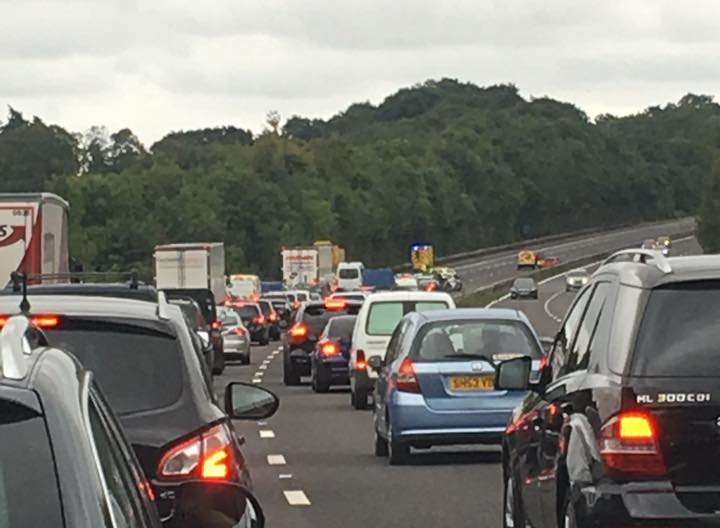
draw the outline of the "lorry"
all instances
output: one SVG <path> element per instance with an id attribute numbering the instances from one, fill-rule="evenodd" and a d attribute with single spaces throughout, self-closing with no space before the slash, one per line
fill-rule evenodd
<path id="1" fill-rule="evenodd" d="M 334 274 L 339 263 L 345 261 L 345 250 L 341 247 L 327 240 L 320 241 L 316 241 L 312 247 L 318 251 L 318 279 L 326 278 Z"/>
<path id="2" fill-rule="evenodd" d="M 228 279 L 228 284 L 226 290 L 228 295 L 236 299 L 256 301 L 259 299 L 262 287 L 260 279 L 257 275 L 247 274 L 231 274 Z"/>
<path id="3" fill-rule="evenodd" d="M 154 248 L 155 270 L 155 279 L 157 288 L 163 290 L 188 290 L 209 289 L 213 294 L 216 305 L 224 302 L 226 294 L 225 285 L 225 257 L 224 244 L 220 242 L 205 242 L 201 243 L 184 243 L 159 245 Z"/>
<path id="4" fill-rule="evenodd" d="M 434 267 L 434 245 L 427 243 L 413 243 L 410 248 L 410 259 L 413 272 L 426 273 Z"/>
<path id="5" fill-rule="evenodd" d="M 52 193 L 0 193 L 0 288 L 8 283 L 12 272 L 23 272 L 29 274 L 52 274 L 67 273 L 69 269 L 68 211 L 70 205 L 62 198 Z"/>
<path id="6" fill-rule="evenodd" d="M 281 252 L 282 258 L 282 275 L 284 284 L 288 287 L 294 287 L 298 285 L 316 285 L 323 281 L 331 281 L 339 263 L 345 260 L 345 249 L 327 240 L 316 241 L 312 246 L 305 247 L 283 248 Z"/>

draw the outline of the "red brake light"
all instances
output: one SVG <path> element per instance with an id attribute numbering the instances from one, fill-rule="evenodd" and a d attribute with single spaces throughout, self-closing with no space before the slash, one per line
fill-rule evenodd
<path id="1" fill-rule="evenodd" d="M 548 357 L 545 355 L 544 354 L 540 360 L 539 367 L 539 371 L 541 371 L 547 366 L 548 362 Z"/>
<path id="2" fill-rule="evenodd" d="M 421 392 L 414 369 L 413 362 L 407 356 L 401 363 L 396 376 L 395 383 L 397 390 L 404 392 L 417 393 Z"/>
<path id="3" fill-rule="evenodd" d="M 325 308 L 328 310 L 344 310 L 346 307 L 346 300 L 341 298 L 329 298 L 325 300 Z"/>
<path id="4" fill-rule="evenodd" d="M 434 282 L 429 282 L 426 287 L 426 291 L 433 291 L 437 289 L 437 284 Z"/>
<path id="5" fill-rule="evenodd" d="M 231 478 L 234 458 L 232 452 L 232 440 L 224 425 L 217 425 L 206 432 L 182 443 L 166 452 L 160 461 L 157 472 L 158 478 L 163 480 L 184 479 L 195 476 L 208 480 L 226 479 Z"/>
<path id="6" fill-rule="evenodd" d="M 338 346 L 335 342 L 330 341 L 326 341 L 321 344 L 320 351 L 322 356 L 327 357 L 335 356 L 340 354 L 340 350 Z"/>
<path id="7" fill-rule="evenodd" d="M 271 322 L 277 322 L 278 318 L 278 316 L 276 312 L 271 312 L 269 316 L 268 317 Z"/>
<path id="8" fill-rule="evenodd" d="M 293 337 L 305 337 L 308 333 L 308 329 L 306 325 L 302 323 L 298 323 L 289 329 L 288 334 Z"/>
<path id="9" fill-rule="evenodd" d="M 214 452 L 205 458 L 202 465 L 201 476 L 204 479 L 226 479 L 230 471 L 230 469 L 227 460 L 230 457 L 225 449 L 221 449 Z"/>
<path id="10" fill-rule="evenodd" d="M 8 320 L 8 317 L 4 316 L 0 316 L 0 328 L 4 327 Z"/>
<path id="11" fill-rule="evenodd" d="M 217 330 L 221 329 L 221 323 L 219 320 L 215 320 L 211 322 L 211 328 L 215 330 Z"/>
<path id="12" fill-rule="evenodd" d="M 235 327 L 234 330 L 235 333 L 240 336 L 244 336 L 248 335 L 248 332 L 246 328 L 244 327 Z"/>
<path id="13" fill-rule="evenodd" d="M 255 323 L 261 325 L 265 323 L 265 317 L 262 315 L 255 317 L 253 320 Z"/>
<path id="14" fill-rule="evenodd" d="M 651 417 L 641 412 L 625 412 L 612 418 L 601 428 L 600 453 L 609 475 L 622 478 L 653 478 L 664 476 L 667 471 L 659 445 L 655 428 Z"/>
<path id="15" fill-rule="evenodd" d="M 36 326 L 42 328 L 54 328 L 58 326 L 59 322 L 59 317 L 52 315 L 38 315 L 31 317 L 31 322 Z M 0 328 L 4 327 L 7 322 L 9 318 L 8 316 L 0 316 Z"/>
<path id="16" fill-rule="evenodd" d="M 356 370 L 366 370 L 367 366 L 365 355 L 363 350 L 357 350 L 356 355 Z"/>

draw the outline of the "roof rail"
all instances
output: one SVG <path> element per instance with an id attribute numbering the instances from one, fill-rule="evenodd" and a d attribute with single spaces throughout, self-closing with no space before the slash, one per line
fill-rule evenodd
<path id="1" fill-rule="evenodd" d="M 167 300 L 165 293 L 162 291 L 158 291 L 158 306 L 157 311 L 158 317 L 162 319 L 169 320 L 171 316 L 168 309 L 170 305 Z"/>
<path id="2" fill-rule="evenodd" d="M 659 271 L 665 274 L 673 273 L 669 262 L 662 252 L 657 250 L 639 249 L 632 248 L 634 249 L 627 249 L 616 252 L 603 261 L 603 265 L 611 263 L 623 257 L 627 257 L 630 259 L 637 258 L 637 262 L 644 264 L 648 264 L 649 259 Z"/>
<path id="3" fill-rule="evenodd" d="M 126 279 L 130 289 L 138 289 L 139 285 L 145 283 L 139 282 L 138 275 L 136 269 L 128 272 L 68 272 L 29 274 L 25 274 L 11 273 L 11 282 L 13 291 L 17 292 L 21 291 L 21 282 L 24 278 L 27 282 L 31 284 L 36 282 L 40 283 L 44 280 L 65 281 L 72 283 L 78 283 L 83 282 L 88 279 Z"/>
<path id="4" fill-rule="evenodd" d="M 28 373 L 28 366 L 26 357 L 31 354 L 30 344 L 27 338 L 27 332 L 31 325 L 30 319 L 23 315 L 18 315 L 9 318 L 5 323 L 0 334 L 0 371 L 5 378 L 16 380 L 22 380 Z"/>

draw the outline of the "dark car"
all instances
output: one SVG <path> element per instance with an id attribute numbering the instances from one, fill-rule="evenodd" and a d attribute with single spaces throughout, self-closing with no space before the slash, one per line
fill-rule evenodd
<path id="1" fill-rule="evenodd" d="M 280 320 L 280 316 L 276 311 L 271 301 L 263 299 L 259 299 L 258 303 L 269 327 L 269 336 L 271 340 L 278 341 L 281 335 Z"/>
<path id="2" fill-rule="evenodd" d="M 226 482 L 250 485 L 249 473 L 241 449 L 242 441 L 235 432 L 230 417 L 255 418 L 272 414 L 277 407 L 277 398 L 267 391 L 256 391 L 256 387 L 232 383 L 227 386 L 225 396 L 225 411 L 216 403 L 210 379 L 204 373 L 201 357 L 192 345 L 189 331 L 179 308 L 165 302 L 161 294 L 158 303 L 105 297 L 30 295 L 31 312 L 52 344 L 73 353 L 87 369 L 92 370 L 112 409 L 117 415 L 146 475 L 150 478 L 157 493 L 160 513 L 164 518 L 173 511 L 179 484 L 200 480 L 209 485 Z M 233 402 L 243 397 L 255 398 L 266 402 L 265 412 L 244 415 Z M 0 313 L 3 317 L 19 313 L 19 296 L 5 296 L 0 299 Z"/>
<path id="3" fill-rule="evenodd" d="M 283 336 L 283 380 L 286 385 L 299 385 L 301 376 L 309 376 L 311 372 L 310 354 L 314 351 L 320 336 L 331 318 L 346 315 L 357 315 L 363 302 L 351 301 L 343 299 L 327 299 L 323 301 L 311 301 L 303 303 L 296 313 L 293 324 Z"/>
<path id="4" fill-rule="evenodd" d="M 290 304 L 283 298 L 273 297 L 265 299 L 270 301 L 274 309 L 278 315 L 279 320 L 279 324 L 282 329 L 286 328 L 292 317 L 292 310 Z"/>
<path id="5" fill-rule="evenodd" d="M 526 398 L 514 412 L 503 441 L 504 509 L 505 526 L 533 526 L 539 528 L 562 526 L 716 526 L 720 521 L 720 363 L 717 358 L 720 329 L 720 256 L 704 256 L 664 258 L 658 251 L 635 249 L 616 253 L 603 264 L 576 297 L 563 322 L 539 382 L 528 384 L 526 357 L 500 364 L 495 386 L 500 389 L 531 388 Z"/>
<path id="6" fill-rule="evenodd" d="M 311 386 L 315 392 L 327 392 L 334 385 L 349 385 L 348 361 L 350 357 L 350 351 L 353 330 L 355 323 L 356 315 L 331 317 L 319 338 L 315 348 L 311 354 Z"/>
<path id="7" fill-rule="evenodd" d="M 510 295 L 512 299 L 530 298 L 534 299 L 538 299 L 538 289 L 537 284 L 533 278 L 527 277 L 522 277 L 515 279 L 510 290 Z"/>
<path id="8" fill-rule="evenodd" d="M 208 326 L 207 330 L 214 349 L 214 361 L 212 370 L 213 374 L 221 374 L 224 369 L 224 356 L 222 330 L 222 325 L 217 315 L 216 301 L 212 292 L 208 289 L 165 289 L 164 292 L 168 299 L 185 298 L 189 298 L 194 300 L 200 308 L 203 316 Z"/>
<path id="9" fill-rule="evenodd" d="M 169 300 L 169 302 L 179 307 L 182 312 L 189 329 L 194 333 L 191 335 L 194 346 L 200 351 L 204 358 L 209 371 L 213 372 L 213 367 L 216 363 L 214 358 L 215 352 L 214 348 L 209 339 L 209 334 L 207 330 L 207 324 L 198 305 L 194 300 L 187 298 L 177 298 Z M 222 364 L 224 370 L 224 358 Z"/>
<path id="10" fill-rule="evenodd" d="M 269 344 L 270 338 L 270 324 L 258 303 L 250 303 L 236 302 L 232 306 L 240 316 L 244 325 L 250 333 L 250 340 L 258 343 L 263 346 Z"/>

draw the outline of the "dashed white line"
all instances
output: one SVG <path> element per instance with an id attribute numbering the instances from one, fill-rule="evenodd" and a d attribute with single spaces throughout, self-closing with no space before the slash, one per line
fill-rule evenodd
<path id="1" fill-rule="evenodd" d="M 283 492 L 288 503 L 292 506 L 305 506 L 312 504 L 308 498 L 302 490 L 287 490 Z"/>
<path id="2" fill-rule="evenodd" d="M 259 433 L 260 438 L 266 439 L 275 438 L 275 434 L 274 431 L 270 430 L 260 430 Z"/>
<path id="3" fill-rule="evenodd" d="M 290 479 L 292 478 L 292 474 L 279 474 L 278 477 L 280 479 Z"/>
<path id="4" fill-rule="evenodd" d="M 258 378 L 254 378 L 253 380 L 252 378 L 252 383 L 253 383 L 257 384 L 262 383 L 262 379 Z"/>
<path id="5" fill-rule="evenodd" d="M 550 302 L 551 302 L 564 292 L 562 290 L 557 292 L 550 296 L 544 304 L 544 310 L 548 316 L 557 322 L 561 322 L 563 320 L 558 317 L 550 311 L 549 306 Z"/>
<path id="6" fill-rule="evenodd" d="M 261 370 L 266 370 L 267 368 L 267 364 L 263 364 L 258 367 L 260 371 Z"/>
<path id="7" fill-rule="evenodd" d="M 286 464 L 286 460 L 284 456 L 280 454 L 274 454 L 272 455 L 267 455 L 267 461 L 269 465 L 284 465 Z"/>

